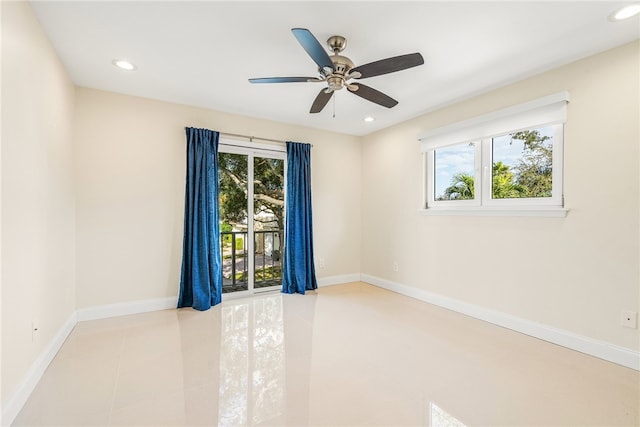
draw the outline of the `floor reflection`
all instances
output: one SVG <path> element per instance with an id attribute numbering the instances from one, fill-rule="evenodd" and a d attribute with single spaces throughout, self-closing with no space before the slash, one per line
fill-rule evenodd
<path id="1" fill-rule="evenodd" d="M 203 313 L 192 309 L 168 310 L 78 323 L 12 425 L 16 426 L 73 426 L 246 425 L 451 426 L 476 425 L 577 425 L 639 426 L 640 378 L 638 372 L 361 283 L 327 287 L 308 295 L 267 294 L 224 302 Z"/>
<path id="2" fill-rule="evenodd" d="M 222 323 L 221 327 L 219 413 L 219 426 L 248 425 L 257 425 L 282 416 L 284 411 L 285 375 L 285 347 L 283 313 L 283 303 L 281 294 L 256 299 L 234 302 L 222 308 L 221 317 Z"/>
<path id="3" fill-rule="evenodd" d="M 430 401 L 430 427 L 467 427 L 463 423 L 441 408 L 434 403 Z"/>

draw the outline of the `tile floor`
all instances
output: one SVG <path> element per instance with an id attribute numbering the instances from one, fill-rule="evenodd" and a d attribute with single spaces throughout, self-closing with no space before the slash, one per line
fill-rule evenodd
<path id="1" fill-rule="evenodd" d="M 209 311 L 171 310 L 79 323 L 55 358 L 13 425 L 111 425 L 115 426 L 160 425 L 378 425 L 485 426 L 506 425 L 639 426 L 640 373 L 635 371 L 362 283 L 326 287 L 305 296 L 274 294 L 227 301 Z"/>

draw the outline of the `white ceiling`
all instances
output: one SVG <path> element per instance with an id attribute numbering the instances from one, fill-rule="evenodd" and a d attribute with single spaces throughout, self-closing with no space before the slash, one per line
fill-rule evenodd
<path id="1" fill-rule="evenodd" d="M 138 2 L 52 1 L 31 1 L 33 8 L 74 82 L 81 86 L 213 109 L 254 117 L 357 135 L 364 135 L 448 104 L 510 83 L 575 60 L 640 38 L 639 18 L 613 23 L 607 19 L 610 13 L 628 2 L 596 1 L 546 2 L 483 2 L 380 1 L 332 2 L 235 1 L 183 2 L 151 1 Z M 335 119 L 333 101 L 319 114 L 308 114 L 311 104 L 321 87 L 319 83 L 300 83 L 251 85 L 246 79 L 253 77 L 291 76 L 317 76 L 316 67 L 289 30 L 296 27 L 308 28 L 324 46 L 327 38 L 335 34 L 346 36 L 348 44 L 344 53 L 357 65 L 407 53 L 421 52 L 426 65 L 361 81 L 400 101 L 396 107 L 387 109 L 342 90 L 335 97 Z M 137 65 L 138 71 L 128 72 L 117 69 L 110 63 L 117 58 L 126 58 Z M 364 123 L 362 119 L 370 114 L 376 122 Z"/>

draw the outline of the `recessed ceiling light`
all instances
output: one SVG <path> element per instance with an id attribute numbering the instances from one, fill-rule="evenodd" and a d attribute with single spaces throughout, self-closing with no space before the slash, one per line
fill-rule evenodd
<path id="1" fill-rule="evenodd" d="M 619 21 L 630 18 L 640 13 L 640 3 L 635 3 L 626 6 L 616 11 L 609 15 L 609 21 Z"/>
<path id="2" fill-rule="evenodd" d="M 125 60 L 114 59 L 112 62 L 113 65 L 121 69 L 128 71 L 132 71 L 137 69 L 137 67 L 133 64 L 132 63 Z"/>
<path id="3" fill-rule="evenodd" d="M 372 122 L 376 119 L 374 117 L 368 116 L 363 119 L 366 122 Z"/>

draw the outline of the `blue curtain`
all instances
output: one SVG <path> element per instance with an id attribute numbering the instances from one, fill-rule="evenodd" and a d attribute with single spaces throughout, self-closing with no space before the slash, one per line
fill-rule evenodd
<path id="1" fill-rule="evenodd" d="M 206 129 L 186 128 L 187 146 L 187 171 L 186 182 L 183 251 L 182 266 L 178 307 L 192 307 L 197 310 L 208 310 L 211 306 L 221 302 L 222 272 L 221 263 L 218 194 L 218 149 L 219 133 Z"/>
<path id="2" fill-rule="evenodd" d="M 314 263 L 312 218 L 311 191 L 310 156 L 311 148 L 310 144 L 287 142 L 287 179 L 285 217 L 285 236 L 282 277 L 283 275 L 282 289 L 284 293 L 297 293 L 304 294 L 306 290 L 317 289 Z"/>

